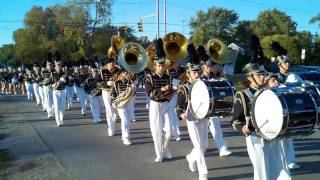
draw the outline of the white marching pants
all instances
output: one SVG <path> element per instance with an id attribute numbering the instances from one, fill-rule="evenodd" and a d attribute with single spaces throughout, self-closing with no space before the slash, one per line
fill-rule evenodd
<path id="1" fill-rule="evenodd" d="M 129 119 L 130 121 L 134 121 L 135 119 L 135 114 L 134 110 L 136 99 L 136 95 L 134 95 L 130 101 L 128 107 L 129 105 L 129 110 L 128 108 L 129 112 Z"/>
<path id="2" fill-rule="evenodd" d="M 94 96 L 88 95 L 91 109 L 93 118 L 93 123 L 97 123 L 101 121 L 101 117 L 100 119 L 101 113 L 101 102 L 102 100 L 101 96 Z"/>
<path id="3" fill-rule="evenodd" d="M 67 103 L 67 109 L 70 109 L 72 107 L 73 101 L 73 86 L 65 86 L 66 97 Z"/>
<path id="4" fill-rule="evenodd" d="M 58 126 L 61 124 L 63 124 L 63 114 L 65 107 L 65 101 L 66 97 L 65 90 L 53 90 L 53 100 L 55 116 L 56 122 Z"/>
<path id="5" fill-rule="evenodd" d="M 223 135 L 220 122 L 220 118 L 218 117 L 210 117 L 208 122 L 209 124 L 209 128 L 214 140 L 215 140 L 216 145 L 220 153 L 221 150 L 228 150 L 227 144 L 224 139 L 223 136 Z"/>
<path id="6" fill-rule="evenodd" d="M 174 94 L 172 98 L 169 102 L 168 108 L 168 112 L 171 119 L 172 127 L 172 134 L 174 138 L 178 138 L 180 135 L 181 134 L 179 126 L 179 120 L 175 111 L 175 107 L 177 103 L 177 100 L 178 94 Z"/>
<path id="7" fill-rule="evenodd" d="M 43 87 L 39 86 L 39 91 L 42 107 L 44 112 L 45 110 L 46 112 L 46 105 L 44 93 Z"/>
<path id="8" fill-rule="evenodd" d="M 129 127 L 131 111 L 130 110 L 130 106 L 128 105 L 126 106 L 125 106 L 121 108 L 117 108 L 117 111 L 121 120 L 121 128 L 122 136 L 122 140 L 126 140 L 127 138 L 127 141 L 130 137 L 130 132 Z"/>
<path id="9" fill-rule="evenodd" d="M 157 102 L 150 100 L 149 111 L 150 126 L 152 137 L 154 142 L 155 150 L 157 158 L 161 158 L 163 157 L 163 153 L 167 150 L 169 141 L 170 141 L 171 137 L 171 123 L 168 111 L 168 102 Z M 164 138 L 163 135 L 163 131 L 164 133 Z"/>
<path id="10" fill-rule="evenodd" d="M 254 180 L 289 180 L 291 179 L 289 170 L 287 166 L 285 154 L 284 150 L 279 140 L 267 141 L 264 140 L 254 132 L 250 132 L 252 133 L 246 139 L 247 149 L 249 156 L 254 168 Z"/>
<path id="11" fill-rule="evenodd" d="M 102 93 L 103 101 L 106 113 L 106 117 L 108 126 L 108 132 L 112 134 L 114 134 L 116 129 L 116 118 L 117 114 L 116 112 L 117 110 L 112 106 L 110 96 L 110 92 L 108 91 L 104 91 L 103 89 Z"/>
<path id="12" fill-rule="evenodd" d="M 85 92 L 83 88 L 77 87 L 75 88 L 77 89 L 76 92 L 77 98 L 78 98 L 80 103 L 81 109 L 81 113 L 84 114 L 86 113 L 87 109 L 87 102 L 88 96 Z"/>
<path id="13" fill-rule="evenodd" d="M 44 96 L 46 105 L 46 109 L 48 114 L 48 117 L 52 117 L 54 116 L 54 112 L 53 109 L 54 111 L 53 100 L 53 90 L 48 86 L 43 86 Z"/>
<path id="14" fill-rule="evenodd" d="M 38 106 L 39 105 L 41 104 L 41 100 L 39 86 L 37 83 L 33 83 L 33 87 L 35 98 Z"/>
<path id="15" fill-rule="evenodd" d="M 288 165 L 292 163 L 295 163 L 295 153 L 293 143 L 293 139 L 291 138 L 285 138 L 281 140 L 282 145 L 284 149 L 286 157 L 286 162 L 287 160 Z"/>
<path id="16" fill-rule="evenodd" d="M 203 175 L 208 174 L 207 168 L 204 155 L 206 150 L 208 146 L 208 129 L 207 124 L 208 126 L 208 121 L 209 120 L 205 119 L 204 120 L 196 121 L 191 121 L 187 120 L 187 126 L 190 138 L 193 145 L 194 146 L 192 150 L 188 155 L 190 159 L 189 160 L 193 162 L 191 163 L 196 163 L 199 174 L 199 175 Z"/>
<path id="17" fill-rule="evenodd" d="M 25 82 L 25 84 L 27 92 L 27 96 L 28 100 L 31 100 L 29 101 L 33 100 L 34 96 L 33 98 L 33 84 L 31 83 Z"/>

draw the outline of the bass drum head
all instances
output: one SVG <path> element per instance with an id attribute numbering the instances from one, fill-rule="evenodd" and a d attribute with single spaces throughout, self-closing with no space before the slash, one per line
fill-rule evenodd
<path id="1" fill-rule="evenodd" d="M 190 96 L 190 109 L 193 115 L 196 119 L 202 119 L 206 118 L 207 114 L 209 110 L 210 103 L 209 92 L 206 84 L 201 80 L 197 80 L 192 86 Z"/>
<path id="2" fill-rule="evenodd" d="M 253 110 L 254 119 L 253 117 L 253 123 L 255 127 L 264 138 L 268 140 L 272 140 L 278 136 L 281 130 L 283 123 L 283 108 L 281 103 L 278 97 L 272 90 L 268 89 L 269 90 L 265 90 L 258 95 L 255 100 Z"/>

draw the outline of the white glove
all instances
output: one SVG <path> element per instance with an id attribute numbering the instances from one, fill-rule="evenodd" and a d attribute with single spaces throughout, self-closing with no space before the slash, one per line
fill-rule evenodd
<path id="1" fill-rule="evenodd" d="M 114 85 L 113 84 L 113 82 L 111 81 L 107 81 L 107 85 L 110 86 Z"/>
<path id="2" fill-rule="evenodd" d="M 66 79 L 63 77 L 62 76 L 59 80 L 63 82 L 66 82 Z"/>
<path id="3" fill-rule="evenodd" d="M 132 89 L 133 88 L 136 87 L 135 83 L 131 84 Z"/>

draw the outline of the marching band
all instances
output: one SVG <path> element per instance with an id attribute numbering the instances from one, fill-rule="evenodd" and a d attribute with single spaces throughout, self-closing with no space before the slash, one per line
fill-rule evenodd
<path id="1" fill-rule="evenodd" d="M 184 40 L 179 33 L 173 33 L 163 38 L 159 38 L 151 51 L 145 51 L 141 46 L 134 43 L 124 43 L 121 37 L 117 36 L 112 38 L 112 46 L 108 51 L 108 56 L 103 59 L 103 64 L 100 68 L 96 62 L 81 59 L 77 64 L 64 66 L 59 53 L 56 53 L 56 59 L 54 64 L 50 53 L 41 68 L 37 65 L 26 70 L 0 69 L 1 90 L 2 94 L 16 93 L 19 89 L 27 94 L 28 101 L 32 101 L 34 97 L 38 106 L 42 105 L 42 110 L 47 112 L 48 118 L 55 118 L 58 128 L 64 124 L 63 117 L 64 111 L 73 108 L 74 93 L 81 107 L 81 114 L 86 116 L 88 104 L 90 105 L 93 119 L 93 123 L 100 123 L 102 119 L 101 114 L 105 108 L 108 136 L 114 136 L 116 129 L 116 119 L 118 114 L 121 124 L 122 144 L 131 145 L 129 124 L 136 119 L 134 113 L 135 98 L 139 79 L 137 74 L 144 72 L 144 85 L 148 100 L 147 104 L 151 134 L 154 143 L 155 155 L 155 162 L 161 162 L 165 159 L 171 159 L 172 156 L 168 146 L 172 137 L 178 141 L 180 140 L 180 121 L 185 121 L 193 148 L 186 158 L 190 171 L 194 172 L 198 171 L 199 179 L 207 179 L 208 169 L 205 160 L 205 153 L 208 146 L 208 130 L 210 130 L 219 152 L 219 156 L 229 156 L 233 154 L 228 149 L 228 144 L 224 138 L 220 123 L 224 117 L 231 117 L 231 124 L 233 128 L 245 137 L 247 152 L 253 166 L 255 180 L 284 179 L 291 179 L 290 169 L 301 168 L 295 161 L 295 153 L 291 134 L 300 135 L 309 133 L 315 128 L 316 122 L 307 129 L 294 124 L 294 116 L 290 117 L 283 113 L 279 119 L 289 121 L 285 130 L 282 125 L 279 130 L 269 124 L 272 119 L 264 120 L 258 105 L 264 97 L 277 98 L 269 94 L 273 92 L 279 93 L 296 91 L 296 102 L 299 106 L 303 94 L 300 90 L 302 81 L 290 73 L 290 64 L 289 59 L 285 53 L 279 53 L 275 60 L 280 71 L 277 75 L 266 71 L 262 65 L 254 62 L 247 63 L 242 69 L 245 76 L 243 89 L 236 92 L 234 88 L 223 75 L 222 66 L 226 61 L 227 53 L 225 45 L 219 40 L 211 40 L 207 48 L 200 46 L 196 49 L 193 45 Z M 199 98 L 203 95 L 196 92 L 196 88 L 200 88 L 208 98 Z M 290 84 L 294 83 L 295 88 L 291 88 Z M 265 116 L 272 114 L 271 109 Z M 265 126 L 272 127 L 266 130 Z M 226 87 L 223 83 L 231 85 Z M 311 98 L 316 98 L 313 94 Z M 144 70 L 148 67 L 148 71 Z"/>

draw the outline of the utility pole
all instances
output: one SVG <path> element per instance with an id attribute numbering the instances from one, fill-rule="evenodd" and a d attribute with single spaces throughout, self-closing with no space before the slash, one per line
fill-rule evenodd
<path id="1" fill-rule="evenodd" d="M 159 0 L 156 0 L 157 15 L 157 38 L 160 38 L 160 7 Z"/>
<path id="2" fill-rule="evenodd" d="M 167 31 L 167 27 L 166 14 L 166 0 L 164 0 L 164 32 L 166 35 Z"/>

